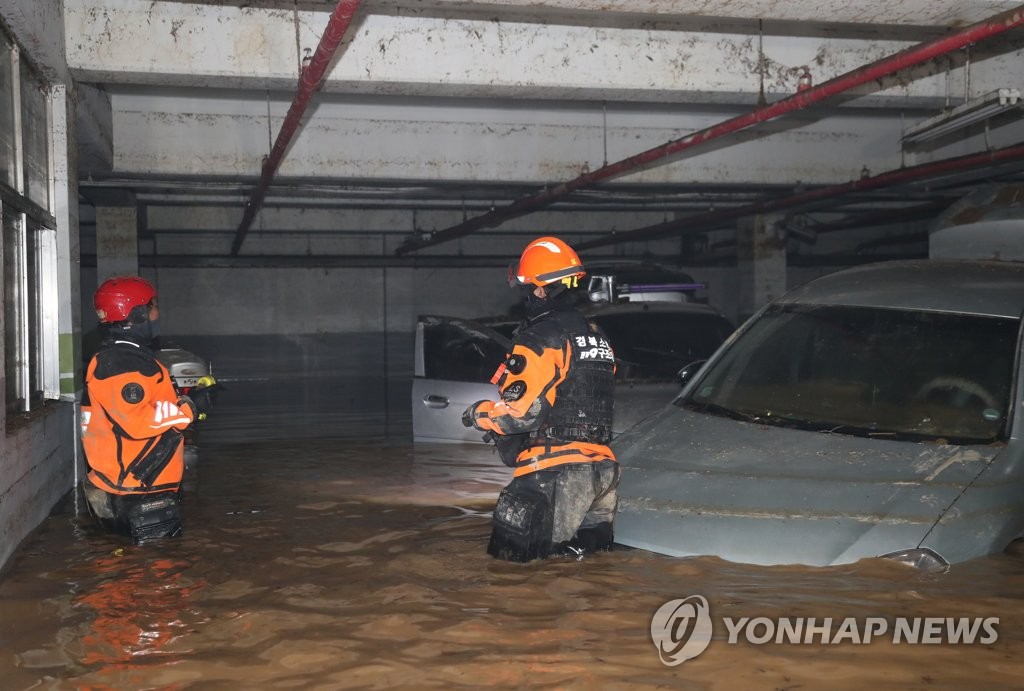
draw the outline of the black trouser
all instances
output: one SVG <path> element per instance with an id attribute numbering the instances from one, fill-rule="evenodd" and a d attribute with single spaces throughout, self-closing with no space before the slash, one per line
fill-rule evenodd
<path id="1" fill-rule="evenodd" d="M 130 537 L 137 545 L 150 540 L 180 536 L 183 530 L 179 510 L 180 497 L 178 491 L 165 491 L 143 494 L 127 494 L 121 495 L 105 492 L 86 480 L 83 485 L 90 513 L 103 528 L 109 532 Z"/>
<path id="2" fill-rule="evenodd" d="M 613 525 L 617 504 L 618 464 L 613 461 L 566 464 L 516 477 L 502 490 L 493 514 L 493 529 L 488 548 L 488 554 L 505 560 L 523 562 L 556 554 L 580 555 L 584 552 L 610 549 L 614 538 Z"/>

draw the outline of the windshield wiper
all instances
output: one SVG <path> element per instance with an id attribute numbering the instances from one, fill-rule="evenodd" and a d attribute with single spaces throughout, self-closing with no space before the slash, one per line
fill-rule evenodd
<path id="1" fill-rule="evenodd" d="M 763 422 L 763 418 L 755 415 L 733 410 L 717 404 L 711 403 L 697 403 L 690 401 L 683 401 L 682 405 L 698 412 L 702 412 L 742 421 L 758 423 Z"/>
<path id="2" fill-rule="evenodd" d="M 768 411 L 760 415 L 737 411 L 715 403 L 702 403 L 678 398 L 672 404 L 695 411 L 751 423 L 791 428 L 827 434 L 835 434 L 885 440 L 913 442 L 940 442 L 955 445 L 967 445 L 990 444 L 999 442 L 999 438 L 974 438 L 891 430 L 825 421 L 810 421 L 794 417 L 789 417 Z"/>
<path id="3" fill-rule="evenodd" d="M 829 434 L 834 433 L 867 437 L 890 437 L 899 436 L 897 432 L 881 431 L 875 428 L 853 426 L 829 421 L 812 421 L 797 417 L 783 415 L 770 411 L 760 415 L 733 410 L 714 403 L 699 403 L 689 402 L 686 406 L 699 412 L 704 412 L 747 422 L 818 432 Z"/>

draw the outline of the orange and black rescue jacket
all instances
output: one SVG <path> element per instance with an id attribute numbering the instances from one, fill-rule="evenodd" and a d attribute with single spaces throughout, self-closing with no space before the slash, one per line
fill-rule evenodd
<path id="1" fill-rule="evenodd" d="M 511 351 L 491 380 L 499 386 L 501 400 L 480 402 L 475 411 L 475 427 L 502 435 L 528 433 L 524 448 L 516 458 L 514 475 L 518 476 L 567 463 L 616 460 L 608 445 L 611 438 L 615 367 L 613 351 L 605 336 L 575 310 L 553 310 L 532 321 L 516 335 Z"/>
<path id="2" fill-rule="evenodd" d="M 184 457 L 181 432 L 193 422 L 193 412 L 188 407 L 178 408 L 178 396 L 168 371 L 149 350 L 128 341 L 117 341 L 105 345 L 90 362 L 86 376 L 88 403 L 82 406 L 82 442 L 89 470 L 88 479 L 97 487 L 112 494 L 146 493 L 178 489 L 183 475 Z"/>

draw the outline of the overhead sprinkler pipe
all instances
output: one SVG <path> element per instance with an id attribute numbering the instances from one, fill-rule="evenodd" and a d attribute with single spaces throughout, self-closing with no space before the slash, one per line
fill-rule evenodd
<path id="1" fill-rule="evenodd" d="M 304 60 L 300 73 L 298 89 L 269 155 L 264 159 L 260 179 L 246 204 L 242 220 L 236 232 L 231 251 L 231 255 L 237 255 L 255 216 L 261 207 L 270 184 L 300 123 L 314 93 L 322 87 L 324 76 L 362 0 L 340 0 L 332 13 L 315 52 L 307 65 Z"/>
<path id="2" fill-rule="evenodd" d="M 941 38 L 914 46 L 836 77 L 819 85 L 809 87 L 781 100 L 638 154 L 584 174 L 576 178 L 471 219 L 423 238 L 411 238 L 396 250 L 396 254 L 402 254 L 445 242 L 485 228 L 495 227 L 506 221 L 543 208 L 579 189 L 637 169 L 697 145 L 808 106 L 859 86 L 1007 31 L 1024 24 L 1024 4 Z"/>
<path id="3" fill-rule="evenodd" d="M 757 202 L 743 206 L 707 212 L 629 231 L 612 233 L 573 245 L 577 251 L 626 242 L 647 240 L 669 236 L 681 236 L 713 229 L 725 221 L 801 206 L 858 192 L 863 192 L 936 177 L 945 174 L 990 166 L 1024 158 L 1024 144 L 980 153 L 962 156 L 899 169 L 837 185 L 824 187 L 785 197 Z"/>

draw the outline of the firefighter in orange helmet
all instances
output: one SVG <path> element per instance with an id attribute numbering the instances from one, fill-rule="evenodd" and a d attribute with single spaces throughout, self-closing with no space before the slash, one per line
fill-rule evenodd
<path id="1" fill-rule="evenodd" d="M 195 419 L 205 405 L 178 395 L 168 371 L 149 347 L 160 331 L 156 289 L 148 282 L 135 276 L 111 277 L 97 288 L 93 302 L 101 325 L 107 327 L 107 338 L 86 368 L 86 400 L 82 407 L 82 442 L 88 468 L 84 489 L 90 511 L 101 525 L 109 531 L 130 536 L 137 544 L 150 539 L 178 536 L 182 530 L 179 508 L 180 489 L 184 466 L 182 433 Z"/>
<path id="2" fill-rule="evenodd" d="M 499 387 L 500 401 L 478 401 L 465 410 L 462 423 L 487 433 L 485 439 L 495 441 L 503 461 L 514 468 L 513 480 L 501 491 L 493 516 L 493 528 L 487 552 L 493 556 L 512 561 L 526 561 L 555 554 L 581 555 L 589 551 L 610 549 L 613 541 L 613 523 L 617 506 L 618 464 L 608 444 L 611 438 L 615 367 L 613 350 L 606 337 L 575 308 L 569 292 L 586 272 L 574 250 L 557 237 L 542 237 L 526 245 L 517 266 L 510 269 L 508 282 L 525 290 L 526 320 L 516 333 L 511 351 L 492 379 Z"/>

